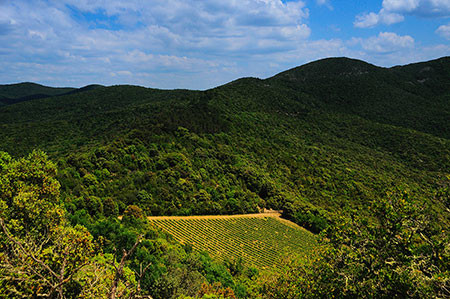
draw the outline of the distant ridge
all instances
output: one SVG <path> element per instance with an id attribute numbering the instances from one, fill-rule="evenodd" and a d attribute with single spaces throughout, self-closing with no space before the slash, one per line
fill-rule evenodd
<path id="1" fill-rule="evenodd" d="M 78 88 L 66 87 L 58 88 L 46 86 L 30 82 L 22 82 L 24 83 L 10 84 L 0 85 L 0 106 L 9 105 L 21 102 L 57 96 L 65 95 L 82 92 L 95 89 L 103 86 L 100 85 L 90 85 L 77 89 Z"/>
<path id="2" fill-rule="evenodd" d="M 335 58 L 327 58 L 311 62 L 282 72 L 269 79 L 282 79 L 296 81 L 304 81 L 312 79 L 335 77 L 336 76 L 349 76 L 353 75 L 355 76 L 370 72 L 376 71 L 382 68 L 360 60 L 343 57 L 337 57 Z"/>
<path id="3" fill-rule="evenodd" d="M 90 91 L 95 89 L 105 87 L 102 85 L 96 84 L 92 84 L 76 89 L 75 89 L 64 94 L 65 95 L 75 94 L 83 92 Z"/>
<path id="4" fill-rule="evenodd" d="M 293 91 L 307 94 L 317 100 L 317 104 L 328 110 L 355 115 L 378 122 L 417 130 L 446 138 L 450 138 L 450 102 L 448 98 L 450 87 L 450 57 L 443 57 L 435 60 L 388 68 L 378 67 L 360 60 L 345 58 L 329 58 L 316 61 L 285 71 L 265 80 L 273 85 L 281 85 Z"/>

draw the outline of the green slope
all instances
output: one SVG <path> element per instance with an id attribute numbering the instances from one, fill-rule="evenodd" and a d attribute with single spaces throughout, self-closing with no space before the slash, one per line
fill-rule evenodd
<path id="1" fill-rule="evenodd" d="M 75 88 L 57 88 L 49 87 L 34 83 L 26 82 L 15 84 L 0 85 L 0 101 L 6 104 L 11 104 L 23 101 L 48 97 L 53 96 L 61 95 L 69 92 L 75 90 Z"/>
<path id="2" fill-rule="evenodd" d="M 281 84 L 295 91 L 305 93 L 320 101 L 328 110 L 357 115 L 376 122 L 394 125 L 421 131 L 435 135 L 439 137 L 450 138 L 449 122 L 450 116 L 450 101 L 449 97 L 450 83 L 450 56 L 433 61 L 387 69 L 374 66 L 361 61 L 344 58 L 333 58 L 311 63 L 307 65 L 287 71 L 267 80 L 274 84 Z"/>
<path id="3" fill-rule="evenodd" d="M 335 213 L 345 213 L 356 208 L 365 214 L 369 202 L 381 197 L 394 188 L 402 188 L 432 205 L 436 217 L 448 222 L 449 199 L 438 192 L 448 187 L 450 168 L 449 112 L 450 94 L 447 58 L 408 66 L 385 69 L 354 60 L 341 58 L 318 61 L 283 73 L 268 79 L 244 78 L 204 92 L 181 90 L 158 90 L 132 86 L 103 87 L 81 93 L 31 101 L 0 107 L 0 148 L 18 156 L 40 147 L 59 161 L 59 175 L 64 197 L 73 213 L 83 209 L 92 216 L 99 212 L 105 199 L 112 198 L 122 212 L 128 204 L 138 204 L 150 215 L 226 214 L 257 212 L 260 207 L 284 209 L 285 215 L 313 230 L 320 230 Z"/>
<path id="4" fill-rule="evenodd" d="M 63 95 L 74 94 L 91 90 L 102 87 L 104 86 L 99 85 L 90 85 L 80 88 L 72 88 L 68 87 L 60 88 L 49 87 L 34 83 L 26 82 L 16 84 L 0 85 L 0 106 L 5 105 L 9 105 L 21 102 Z"/>

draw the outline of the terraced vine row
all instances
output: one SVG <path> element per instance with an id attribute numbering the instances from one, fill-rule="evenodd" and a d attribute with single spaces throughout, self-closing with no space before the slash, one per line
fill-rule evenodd
<path id="1" fill-rule="evenodd" d="M 232 260 L 241 257 L 246 265 L 253 266 L 261 269 L 279 266 L 283 258 L 289 255 L 303 253 L 313 248 L 315 243 L 314 235 L 303 229 L 290 225 L 276 217 L 216 217 L 181 217 L 149 218 L 149 222 L 170 234 L 177 240 L 184 244 L 190 244 L 195 250 L 206 251 L 212 256 L 221 259 L 228 259 Z"/>

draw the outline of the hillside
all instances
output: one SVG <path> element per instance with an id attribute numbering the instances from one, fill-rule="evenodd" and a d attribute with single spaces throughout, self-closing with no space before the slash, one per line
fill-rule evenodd
<path id="1" fill-rule="evenodd" d="M 335 58 L 313 62 L 266 79 L 243 78 L 206 91 L 162 90 L 126 85 L 106 87 L 90 86 L 61 95 L 0 106 L 0 297 L 35 297 L 66 293 L 71 298 L 84 297 L 107 298 L 109 294 L 128 293 L 131 297 L 146 293 L 154 298 L 312 298 L 323 297 L 350 298 L 404 298 L 413 295 L 419 298 L 445 298 L 450 296 L 450 235 L 448 231 L 450 220 L 450 93 L 449 58 L 386 69 L 348 58 Z M 280 210 L 283 222 L 272 218 L 235 216 L 260 212 L 264 209 Z M 278 256 L 301 253 L 280 268 Z M 287 219 L 308 230 L 297 230 L 285 224 Z M 257 271 L 274 265 L 273 271 Z"/>
<path id="2" fill-rule="evenodd" d="M 72 88 L 57 88 L 49 87 L 34 83 L 26 82 L 22 83 L 4 85 L 0 85 L 0 102 L 6 105 L 34 99 L 44 98 L 47 97 L 61 95 L 76 89 Z"/>
<path id="3" fill-rule="evenodd" d="M 438 60 L 387 69 L 374 66 L 361 61 L 344 58 L 336 58 L 326 59 L 308 64 L 282 73 L 267 81 L 283 85 L 297 92 L 303 92 L 315 98 L 328 110 L 340 112 L 359 116 L 372 121 L 412 129 L 445 138 L 450 138 L 450 131 L 448 126 L 450 111 L 450 101 L 448 97 L 450 72 L 450 56 Z"/>
<path id="4" fill-rule="evenodd" d="M 292 258 L 297 255 L 309 253 L 317 244 L 313 234 L 287 221 L 282 221 L 277 214 L 256 214 L 229 216 L 207 216 L 167 217 L 148 217 L 150 223 L 168 233 L 183 244 L 189 245 L 198 251 L 206 251 L 212 256 L 220 260 L 243 260 L 243 264 L 261 269 L 270 269 L 277 268 L 288 257 Z"/>
<path id="5" fill-rule="evenodd" d="M 90 85 L 78 89 L 76 88 L 64 87 L 66 88 L 57 88 L 45 86 L 36 83 L 24 82 L 24 83 L 0 85 L 0 106 L 13 104 L 32 100 L 64 95 L 77 93 L 86 91 L 101 87 L 101 85 Z"/>
<path id="6" fill-rule="evenodd" d="M 445 66 L 450 62 L 447 58 L 415 65 L 385 69 L 354 60 L 339 58 L 314 62 L 265 80 L 246 78 L 204 92 L 181 90 L 160 90 L 131 86 L 100 87 L 86 92 L 20 103 L 0 108 L 0 148 L 15 155 L 23 155 L 35 148 L 43 149 L 59 160 L 60 180 L 66 198 L 112 197 L 121 209 L 132 203 L 140 205 L 150 215 L 170 215 L 252 213 L 262 207 L 309 210 L 323 221 L 331 214 L 348 209 L 360 209 L 393 187 L 404 188 L 430 202 L 439 217 L 447 218 L 448 201 L 435 199 L 436 192 L 448 184 L 446 177 L 450 171 L 449 108 L 450 90 Z M 423 74 L 422 69 L 433 70 L 433 75 L 424 83 L 411 79 Z"/>

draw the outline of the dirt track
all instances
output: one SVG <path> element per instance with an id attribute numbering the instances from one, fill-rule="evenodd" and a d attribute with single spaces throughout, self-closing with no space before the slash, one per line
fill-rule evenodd
<path id="1" fill-rule="evenodd" d="M 244 218 L 258 218 L 271 217 L 276 218 L 287 225 L 297 229 L 304 229 L 304 228 L 286 219 L 281 218 L 281 213 L 277 212 L 267 212 L 263 213 L 248 214 L 228 215 L 208 215 L 186 216 L 148 216 L 147 219 L 151 221 L 152 220 L 167 220 L 172 219 L 176 220 L 185 219 L 221 219 Z M 121 221 L 123 216 L 122 215 L 118 217 Z"/>
<path id="2" fill-rule="evenodd" d="M 167 220 L 172 219 L 176 220 L 187 219 L 222 219 L 243 218 L 258 218 L 271 217 L 276 218 L 287 225 L 297 229 L 305 229 L 288 220 L 281 218 L 281 214 L 278 212 L 267 212 L 265 213 L 246 214 L 232 215 L 211 215 L 189 216 L 150 216 L 146 218 L 149 220 Z"/>
<path id="3" fill-rule="evenodd" d="M 260 217 L 258 218 L 269 217 L 276 217 L 280 218 L 281 214 L 277 212 L 271 212 L 267 213 L 260 213 L 250 214 L 228 215 L 210 215 L 188 216 L 151 216 L 147 217 L 148 220 L 179 219 L 217 219 L 238 218 L 253 218 Z"/>

